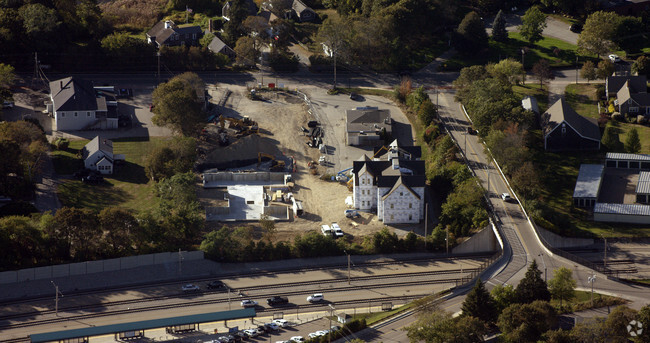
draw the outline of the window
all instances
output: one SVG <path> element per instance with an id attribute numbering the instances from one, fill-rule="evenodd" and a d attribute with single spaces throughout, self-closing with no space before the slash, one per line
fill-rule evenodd
<path id="1" fill-rule="evenodd" d="M 78 113 L 76 112 L 74 112 L 74 116 L 77 117 L 78 115 Z"/>
<path id="2" fill-rule="evenodd" d="M 400 192 L 400 196 L 403 196 L 403 192 Z"/>
<path id="3" fill-rule="evenodd" d="M 409 208 L 412 208 L 412 203 L 409 203 Z"/>
<path id="4" fill-rule="evenodd" d="M 63 112 L 61 112 L 61 118 L 65 118 L 65 113 Z"/>
<path id="5" fill-rule="evenodd" d="M 393 209 L 394 208 L 394 204 L 391 203 L 390 208 Z"/>
<path id="6" fill-rule="evenodd" d="M 640 110 L 639 109 L 638 107 L 629 107 L 629 112 L 636 113 Z"/>
<path id="7" fill-rule="evenodd" d="M 564 123 L 562 123 L 561 133 L 564 134 L 566 134 L 566 124 Z"/>
<path id="8" fill-rule="evenodd" d="M 412 216 L 413 215 L 409 214 L 409 220 L 412 220 Z"/>
<path id="9" fill-rule="evenodd" d="M 91 112 L 87 112 L 87 117 L 90 117 L 91 116 Z"/>
<path id="10" fill-rule="evenodd" d="M 390 219 L 393 220 L 394 218 L 393 214 L 392 216 L 391 214 Z"/>
<path id="11" fill-rule="evenodd" d="M 361 184 L 364 185 L 365 185 L 365 180 L 363 177 L 361 180 Z"/>

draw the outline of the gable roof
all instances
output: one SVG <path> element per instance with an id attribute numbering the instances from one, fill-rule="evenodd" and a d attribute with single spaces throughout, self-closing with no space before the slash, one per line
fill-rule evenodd
<path id="1" fill-rule="evenodd" d="M 620 89 L 617 93 L 616 98 L 617 96 L 618 103 L 619 105 L 624 103 L 630 99 L 630 95 L 629 82 L 627 79 Z"/>
<path id="2" fill-rule="evenodd" d="M 542 117 L 542 125 L 544 128 L 544 135 L 546 136 L 557 127 L 560 123 L 565 122 L 575 130 L 580 135 L 585 138 L 600 141 L 600 131 L 597 124 L 589 119 L 581 116 L 570 107 L 563 98 L 561 98 L 549 108 Z"/>
<path id="3" fill-rule="evenodd" d="M 82 155 L 83 159 L 84 159 L 98 151 L 103 151 L 111 160 L 113 157 L 113 144 L 111 140 L 104 138 L 100 136 L 96 136 L 96 137 L 86 144 L 84 147 Z"/>
<path id="4" fill-rule="evenodd" d="M 215 53 L 223 53 L 227 55 L 232 54 L 234 54 L 234 50 L 233 50 L 224 42 L 219 38 L 215 36 L 208 46 L 209 50 Z"/>
<path id="5" fill-rule="evenodd" d="M 50 82 L 50 93 L 52 97 L 54 111 L 94 111 L 98 110 L 98 99 L 95 94 L 95 91 L 91 82 L 72 77 L 68 77 L 63 79 L 57 80 Z"/>
<path id="6" fill-rule="evenodd" d="M 292 7 L 292 8 L 295 12 L 299 14 L 306 10 L 313 12 L 314 12 L 311 8 L 307 6 L 300 0 L 293 0 Z"/>
<path id="7" fill-rule="evenodd" d="M 374 131 L 378 131 L 385 128 L 387 132 L 390 132 L 392 128 L 392 123 L 390 113 L 388 110 L 384 109 L 381 110 L 375 107 L 357 107 L 359 108 L 348 110 L 346 111 L 347 127 L 347 132 Z"/>
<path id="8" fill-rule="evenodd" d="M 395 182 L 391 190 L 385 194 L 382 198 L 383 201 L 387 198 L 394 192 L 402 185 L 411 193 L 418 199 L 420 199 L 420 197 L 413 189 L 403 182 L 403 178 L 400 176 Z"/>
<path id="9" fill-rule="evenodd" d="M 630 95 L 631 99 L 640 106 L 645 107 L 650 107 L 650 93 L 636 93 Z"/>
<path id="10" fill-rule="evenodd" d="M 647 81 L 646 76 L 610 76 L 606 78 L 606 90 L 607 94 L 617 93 L 622 88 L 625 83 L 629 81 L 630 93 L 647 93 Z"/>
<path id="11" fill-rule="evenodd" d="M 274 13 L 268 10 L 263 10 L 257 15 L 265 19 L 266 22 L 270 25 L 272 21 L 277 20 L 278 18 Z"/>
<path id="12" fill-rule="evenodd" d="M 391 146 L 396 150 L 386 155 L 385 159 L 377 160 L 371 160 L 368 156 L 364 154 L 358 160 L 353 162 L 352 172 L 358 185 L 358 176 L 367 172 L 373 179 L 372 184 L 383 188 L 388 187 L 394 189 L 398 182 L 409 188 L 413 192 L 413 187 L 422 187 L 426 184 L 425 167 L 425 161 L 413 159 L 413 156 L 406 156 L 401 154 L 395 154 L 395 151 L 404 149 L 395 144 Z M 421 155 L 417 150 L 421 147 L 409 147 L 414 154 Z M 390 159 L 392 154 L 393 160 Z M 414 192 L 418 198 L 420 197 Z"/>
<path id="13" fill-rule="evenodd" d="M 161 20 L 151 29 L 147 32 L 147 36 L 151 37 L 155 37 L 155 41 L 160 45 L 164 44 L 169 37 L 175 33 L 182 35 L 188 34 L 191 35 L 195 34 L 200 35 L 202 34 L 202 30 L 200 26 L 190 26 L 180 27 L 175 24 L 172 20 Z"/>

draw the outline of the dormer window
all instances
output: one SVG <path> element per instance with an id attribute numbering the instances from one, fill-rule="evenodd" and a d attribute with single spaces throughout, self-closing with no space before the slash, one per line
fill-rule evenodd
<path id="1" fill-rule="evenodd" d="M 562 123 L 562 127 L 561 130 L 562 134 L 566 134 L 566 123 Z"/>

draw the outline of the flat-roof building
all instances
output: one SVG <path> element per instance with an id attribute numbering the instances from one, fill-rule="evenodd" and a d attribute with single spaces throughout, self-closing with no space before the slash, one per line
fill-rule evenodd
<path id="1" fill-rule="evenodd" d="M 580 207 L 593 207 L 596 203 L 599 194 L 603 176 L 604 166 L 595 164 L 582 164 L 580 167 L 579 173 L 573 195 L 573 201 L 575 206 Z"/>

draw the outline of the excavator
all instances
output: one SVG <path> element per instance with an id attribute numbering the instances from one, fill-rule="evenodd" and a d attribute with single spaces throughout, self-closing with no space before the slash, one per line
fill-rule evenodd
<path id="1" fill-rule="evenodd" d="M 230 122 L 229 127 L 238 130 L 237 136 L 239 137 L 255 133 L 259 134 L 259 128 L 258 124 L 247 116 L 245 116 L 241 119 L 226 117 L 222 115 L 219 120 L 221 128 L 224 129 L 225 127 L 225 121 Z"/>
<path id="2" fill-rule="evenodd" d="M 272 161 L 270 170 L 273 171 L 282 171 L 284 170 L 286 166 L 285 161 L 281 160 L 276 160 L 275 156 L 266 153 L 258 152 L 258 162 L 257 167 L 259 168 L 260 165 L 263 157 L 269 158 Z"/>

